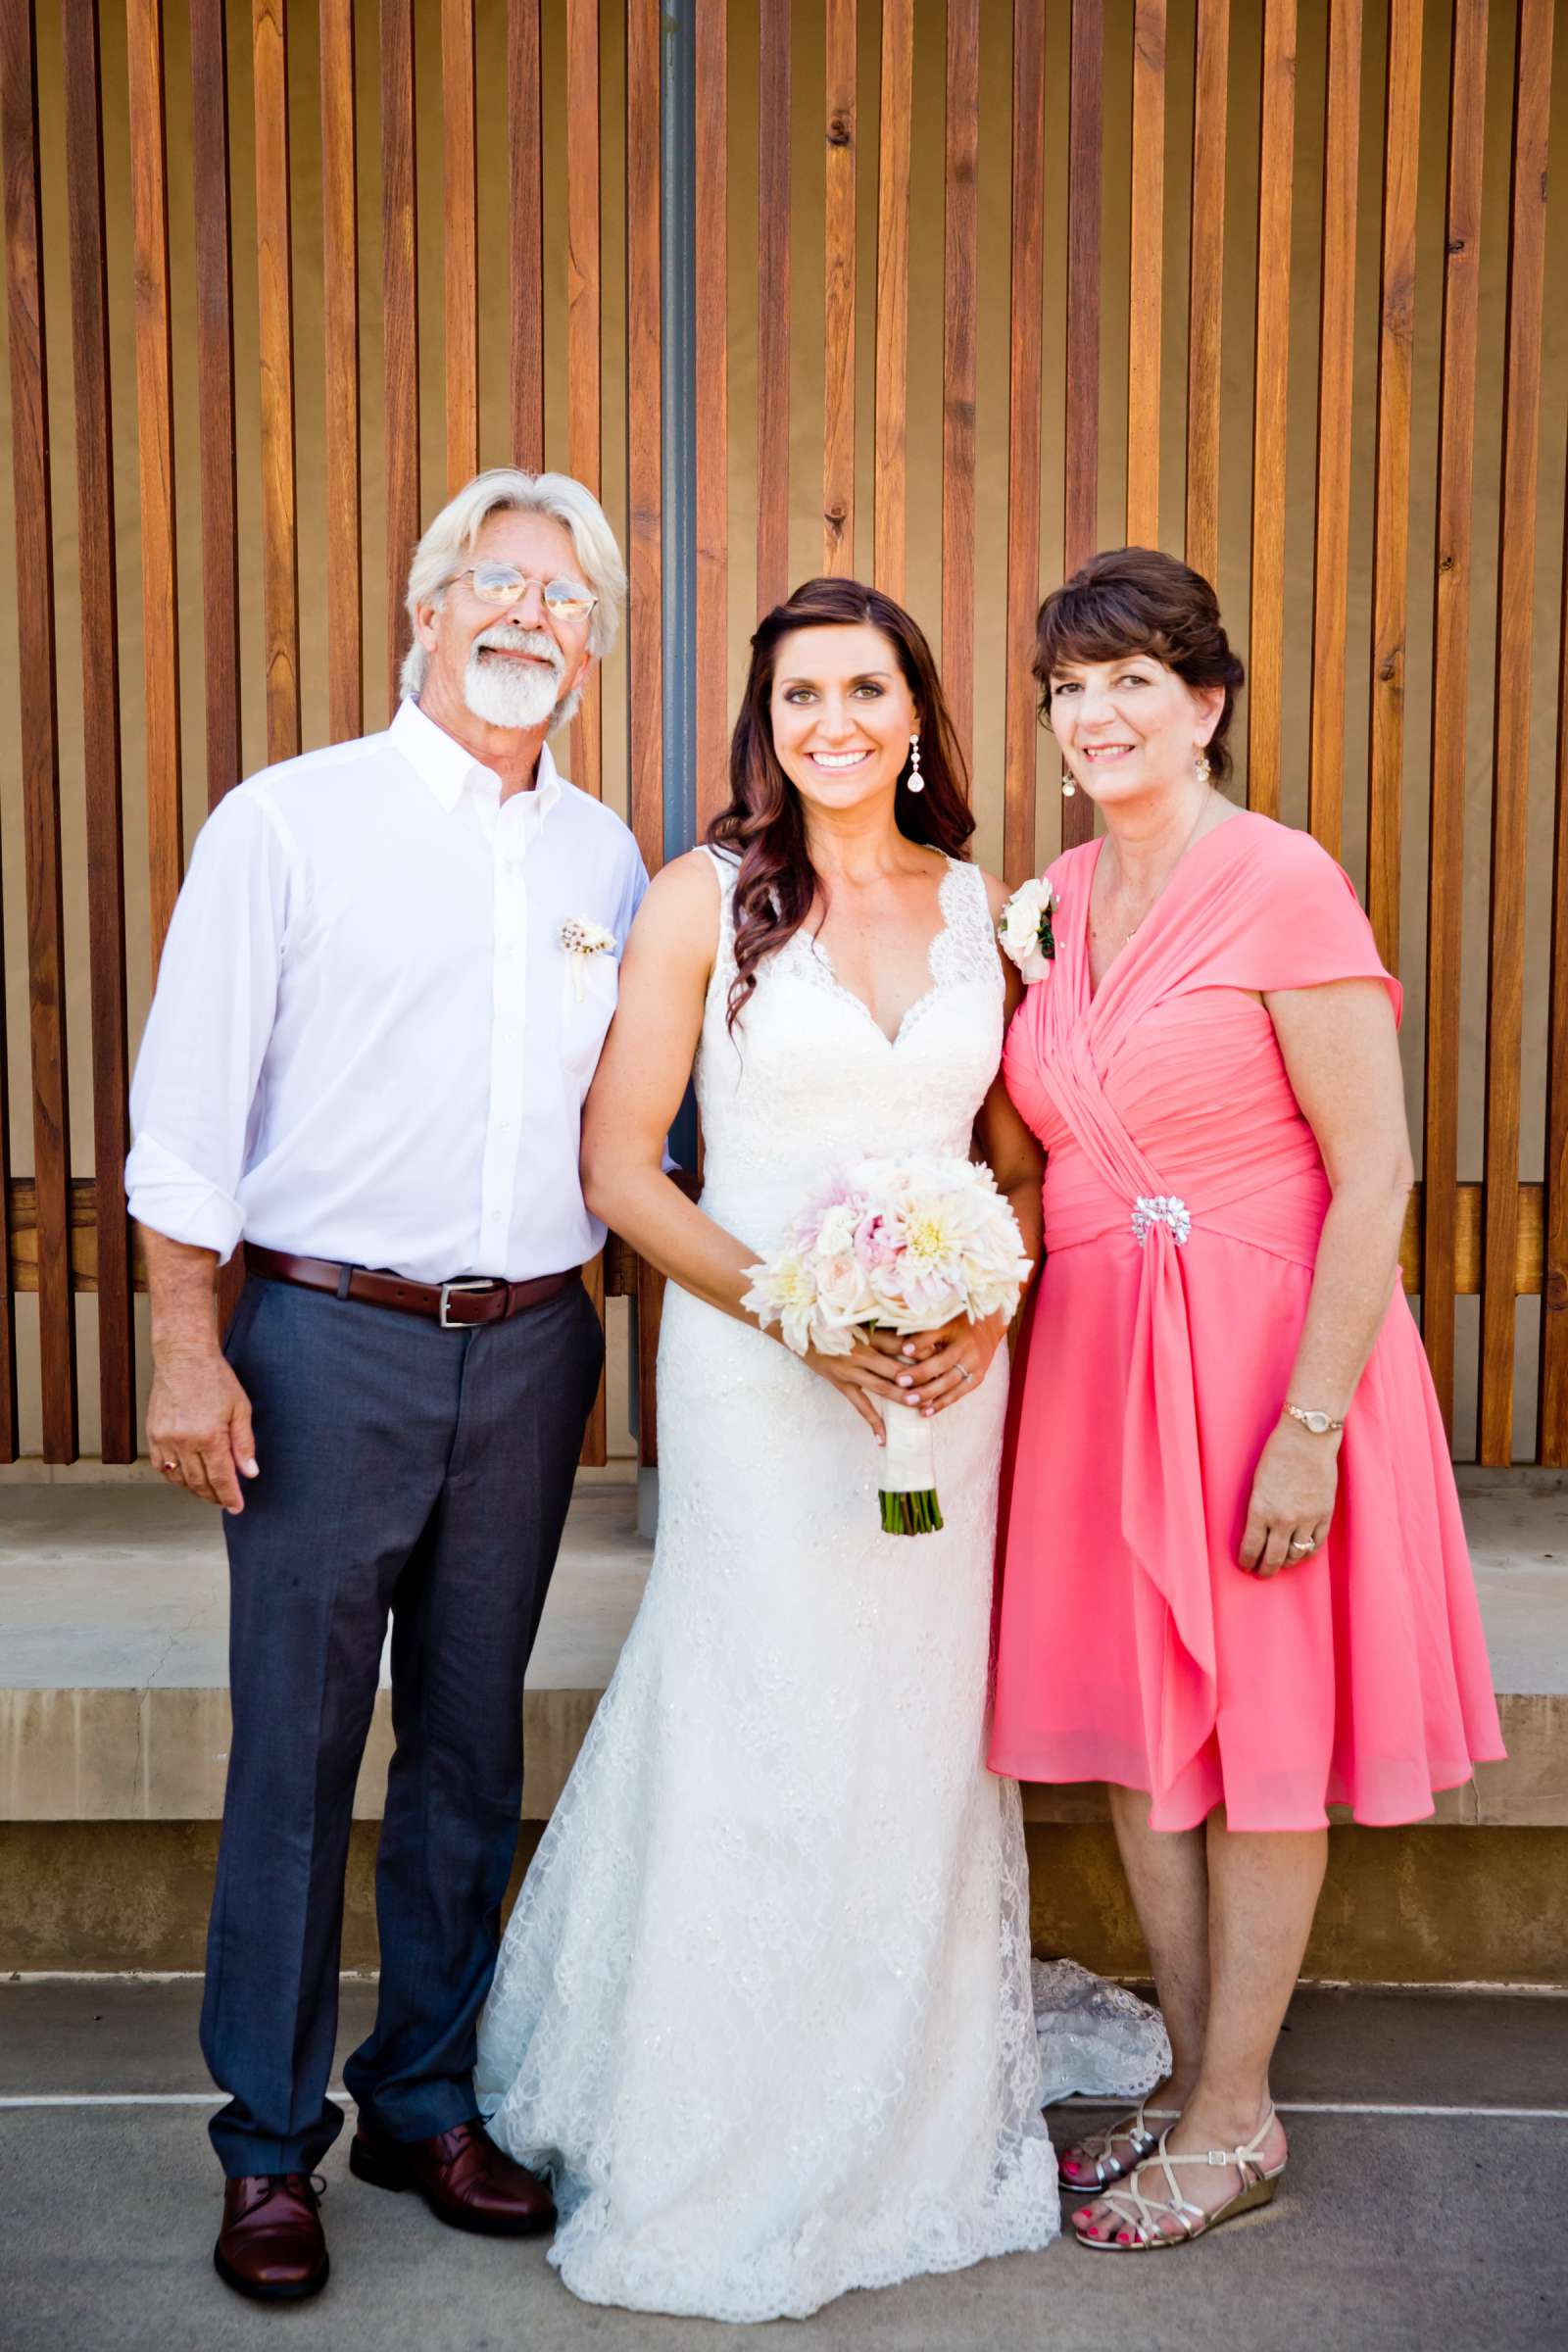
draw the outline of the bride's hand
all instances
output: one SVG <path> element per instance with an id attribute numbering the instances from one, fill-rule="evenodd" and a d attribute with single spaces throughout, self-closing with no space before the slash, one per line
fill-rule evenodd
<path id="1" fill-rule="evenodd" d="M 1001 1312 L 974 1324 L 961 1316 L 932 1332 L 906 1336 L 878 1333 L 872 1343 L 883 1357 L 896 1359 L 894 1378 L 926 1418 L 978 1390 L 999 1347 L 1004 1344 L 1008 1320 Z"/>
<path id="2" fill-rule="evenodd" d="M 883 1421 L 875 1397 L 909 1410 L 913 1396 L 912 1365 L 902 1375 L 908 1385 L 900 1386 L 901 1372 L 870 1344 L 861 1344 L 847 1354 L 829 1355 L 810 1348 L 803 1359 L 808 1368 L 834 1386 L 867 1424 L 879 1446 L 885 1443 Z"/>

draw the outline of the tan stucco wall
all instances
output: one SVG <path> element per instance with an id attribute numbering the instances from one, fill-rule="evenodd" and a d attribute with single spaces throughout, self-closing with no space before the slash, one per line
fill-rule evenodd
<path id="1" fill-rule="evenodd" d="M 1513 9 L 1493 8 L 1475 500 L 1461 1176 L 1479 1177 L 1483 1111 L 1492 691 Z M 1010 6 L 984 0 L 980 214 L 975 784 L 982 857 L 1000 859 L 1008 285 Z M 1402 973 L 1411 1115 L 1419 1126 L 1427 754 L 1448 11 L 1428 10 L 1416 289 Z M 92 1167 L 77 569 L 59 24 L 39 10 L 74 1168 Z M 1568 235 L 1549 236 L 1531 729 L 1533 732 L 1522 1175 L 1540 1177 L 1552 770 L 1568 412 Z M 106 10 L 103 30 L 119 524 L 128 926 L 133 1034 L 146 1005 L 145 799 L 123 17 Z M 1301 0 L 1289 467 L 1285 815 L 1304 818 L 1325 0 Z M 308 0 L 291 8 L 297 427 L 303 718 L 307 744 L 324 739 L 322 368 L 317 17 Z M 939 633 L 943 11 L 919 10 L 911 204 L 908 599 L 934 636 Z M 204 810 L 193 253 L 186 11 L 167 9 L 176 464 L 187 835 Z M 1222 550 L 1219 585 L 1233 632 L 1246 652 L 1258 0 L 1233 0 Z M 756 12 L 730 9 L 730 641 L 726 654 L 733 705 L 754 614 Z M 1367 10 L 1355 380 L 1346 861 L 1360 881 L 1364 868 L 1367 654 L 1377 347 L 1383 12 Z M 821 0 L 796 0 L 792 564 L 798 577 L 820 563 Z M 247 765 L 264 760 L 254 155 L 246 0 L 229 0 L 240 542 L 245 552 L 243 707 Z M 359 15 L 363 418 L 368 724 L 384 717 L 378 114 L 374 10 Z M 505 0 L 478 0 L 482 460 L 507 456 Z M 1130 6 L 1107 7 L 1102 540 L 1122 538 Z M 1186 231 L 1193 0 L 1170 7 L 1162 539 L 1179 546 L 1185 408 Z M 1062 267 L 1065 239 L 1066 9 L 1051 11 L 1048 55 L 1046 397 L 1042 587 L 1060 576 Z M 623 522 L 622 115 L 618 0 L 604 0 L 604 497 Z M 443 487 L 439 48 L 437 0 L 420 0 L 420 146 L 424 507 Z M 546 0 L 547 459 L 565 463 L 564 0 Z M 12 734 L 0 739 L 3 884 L 15 1168 L 32 1164 L 19 766 Z M 862 8 L 857 561 L 870 570 L 877 8 Z M 624 807 L 624 660 L 608 664 L 605 702 L 607 797 Z M 1519 1308 L 1517 1453 L 1533 1451 L 1536 1301 Z M 15 565 L 0 558 L 0 698 L 15 707 Z M 92 1300 L 80 1301 L 82 1446 L 97 1446 Z M 1460 1302 L 1462 1379 L 1456 1451 L 1472 1450 L 1474 1299 Z M 21 1302 L 24 1446 L 38 1445 L 30 1301 Z M 1042 741 L 1039 842 L 1043 861 L 1057 842 L 1056 765 Z M 1553 154 L 1568 140 L 1568 74 L 1557 72 Z M 0 482 L 0 516 L 10 537 L 9 470 Z M 1568 6 L 1560 12 L 1559 54 L 1568 54 Z M 0 377 L 0 414 L 9 425 L 9 381 Z"/>

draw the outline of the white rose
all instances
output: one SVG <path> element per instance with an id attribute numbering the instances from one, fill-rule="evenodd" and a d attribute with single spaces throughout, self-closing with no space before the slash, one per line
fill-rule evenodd
<path id="1" fill-rule="evenodd" d="M 1056 905 L 1055 894 L 1049 882 L 1042 878 L 1024 884 L 1006 902 L 998 929 L 1003 947 L 1028 984 L 1048 976 L 1051 961 L 1041 952 L 1040 936 L 1043 925 Z"/>

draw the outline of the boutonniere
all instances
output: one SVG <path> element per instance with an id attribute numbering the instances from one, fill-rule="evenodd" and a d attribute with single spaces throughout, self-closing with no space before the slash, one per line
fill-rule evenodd
<path id="1" fill-rule="evenodd" d="M 1044 878 L 1026 882 L 1007 900 L 997 928 L 1003 950 L 1017 966 L 1026 985 L 1048 978 L 1055 954 L 1052 917 L 1057 903 L 1055 891 Z"/>
<path id="2" fill-rule="evenodd" d="M 612 931 L 580 915 L 564 920 L 560 936 L 562 946 L 570 958 L 571 977 L 576 1001 L 584 1000 L 584 969 L 589 958 L 602 954 L 613 954 L 617 943 Z"/>

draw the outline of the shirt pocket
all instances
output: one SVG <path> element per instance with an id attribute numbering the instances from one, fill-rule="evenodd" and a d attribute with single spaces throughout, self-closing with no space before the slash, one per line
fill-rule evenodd
<path id="1" fill-rule="evenodd" d="M 578 958 L 564 951 L 562 956 L 563 970 L 559 994 L 562 1048 L 564 1068 L 575 1080 L 578 1101 L 584 1096 L 596 1068 L 606 1033 L 615 1009 L 618 993 L 618 960 L 609 951 Z"/>

